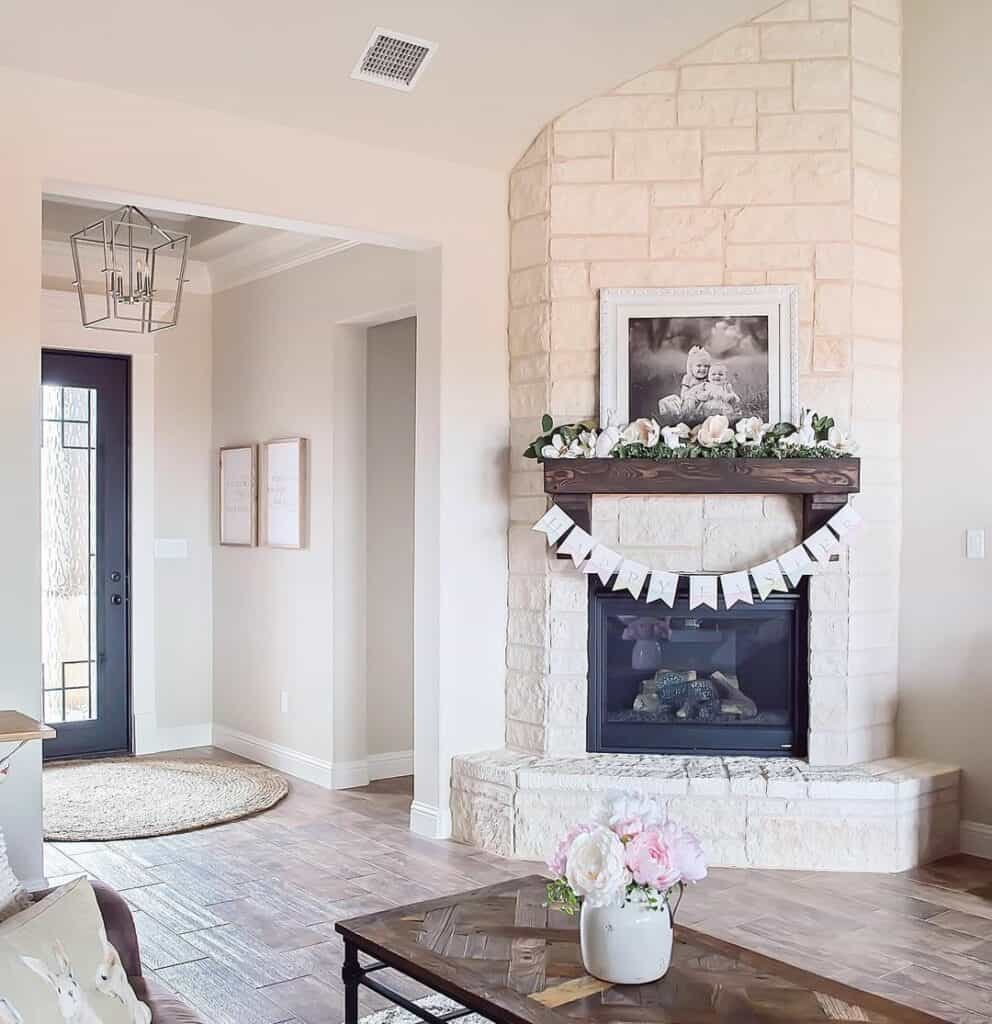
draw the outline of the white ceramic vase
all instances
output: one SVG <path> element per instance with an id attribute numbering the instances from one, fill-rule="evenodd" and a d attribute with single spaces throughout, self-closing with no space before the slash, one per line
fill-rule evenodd
<path id="1" fill-rule="evenodd" d="M 583 904 L 580 915 L 580 936 L 582 959 L 587 973 L 602 980 L 618 984 L 642 984 L 655 981 L 664 976 L 670 965 L 673 940 L 672 922 L 668 903 L 661 909 L 651 909 L 636 899 L 619 906 L 593 907 Z"/>

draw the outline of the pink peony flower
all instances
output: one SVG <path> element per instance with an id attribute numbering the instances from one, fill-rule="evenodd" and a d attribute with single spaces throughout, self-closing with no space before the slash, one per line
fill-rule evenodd
<path id="1" fill-rule="evenodd" d="M 707 870 L 704 851 L 697 837 L 674 822 L 667 821 L 661 830 L 661 834 L 672 855 L 673 862 L 683 882 L 698 882 L 707 876 Z"/>
<path id="2" fill-rule="evenodd" d="M 644 831 L 645 827 L 645 823 L 638 817 L 635 816 L 618 822 L 611 825 L 612 830 L 622 839 L 630 839 Z"/>
<path id="3" fill-rule="evenodd" d="M 672 851 L 658 828 L 650 828 L 634 837 L 625 847 L 626 863 L 636 883 L 648 886 L 662 892 L 666 891 L 680 880 L 680 872 L 675 863 Z"/>
<path id="4" fill-rule="evenodd" d="M 548 862 L 548 866 L 555 876 L 559 878 L 565 876 L 566 872 L 568 853 L 573 842 L 578 835 L 590 832 L 596 827 L 591 824 L 580 824 L 572 827 L 556 848 L 555 852 Z"/>

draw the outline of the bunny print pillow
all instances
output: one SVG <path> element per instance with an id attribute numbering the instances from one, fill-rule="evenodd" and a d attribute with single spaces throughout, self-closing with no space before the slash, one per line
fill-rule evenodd
<path id="1" fill-rule="evenodd" d="M 84 877 L 61 888 L 0 925 L 0 1024 L 151 1024 L 151 1010 L 135 997 L 116 950 L 108 941 L 92 887 Z"/>

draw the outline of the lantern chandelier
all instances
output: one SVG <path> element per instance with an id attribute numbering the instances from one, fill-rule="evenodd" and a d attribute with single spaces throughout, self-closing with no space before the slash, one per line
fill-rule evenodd
<path id="1" fill-rule="evenodd" d="M 178 320 L 190 241 L 190 235 L 165 230 L 134 205 L 126 205 L 69 236 L 75 273 L 74 285 L 78 294 L 83 327 L 138 333 L 159 331 L 175 326 Z"/>

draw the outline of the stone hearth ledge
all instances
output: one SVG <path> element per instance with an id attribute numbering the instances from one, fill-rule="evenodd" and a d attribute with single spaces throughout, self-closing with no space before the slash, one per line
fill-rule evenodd
<path id="1" fill-rule="evenodd" d="M 566 757 L 539 756 L 505 749 L 458 756 L 453 760 L 451 802 L 454 838 L 502 856 L 544 860 L 571 823 L 586 819 L 600 796 L 611 789 L 633 789 L 658 797 L 668 815 L 700 835 L 713 865 L 773 869 L 898 872 L 958 851 L 960 769 L 913 758 L 889 758 L 846 767 L 814 767 L 798 759 L 600 754 Z"/>

